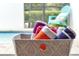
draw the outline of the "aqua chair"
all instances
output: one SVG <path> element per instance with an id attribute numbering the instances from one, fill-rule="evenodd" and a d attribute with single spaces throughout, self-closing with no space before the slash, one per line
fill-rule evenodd
<path id="1" fill-rule="evenodd" d="M 60 14 L 57 16 L 49 16 L 48 25 L 59 26 L 67 26 L 67 21 L 68 21 L 67 17 L 69 16 L 71 10 L 70 6 L 66 5 L 67 6 L 64 6 L 61 10 Z M 53 19 L 54 18 L 56 19 Z"/>
<path id="2" fill-rule="evenodd" d="M 49 16 L 49 19 L 48 24 L 52 24 L 52 20 L 55 20 L 56 16 Z"/>

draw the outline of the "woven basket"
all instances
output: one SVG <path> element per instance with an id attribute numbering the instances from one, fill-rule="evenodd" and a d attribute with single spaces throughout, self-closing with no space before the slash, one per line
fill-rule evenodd
<path id="1" fill-rule="evenodd" d="M 73 40 L 69 40 L 68 38 L 68 40 L 66 39 L 52 40 L 54 39 L 50 40 L 30 40 L 30 36 L 28 35 L 20 34 L 22 35 L 18 35 L 14 37 L 14 41 L 16 53 L 16 55 L 21 56 L 68 56 L 69 54 L 72 43 Z M 42 49 L 40 46 L 44 45 Z M 44 48 L 44 49 L 43 50 L 43 48 Z"/>

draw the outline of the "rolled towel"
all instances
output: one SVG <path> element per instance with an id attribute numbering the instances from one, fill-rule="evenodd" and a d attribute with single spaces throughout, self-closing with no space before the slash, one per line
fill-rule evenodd
<path id="1" fill-rule="evenodd" d="M 72 38 L 70 39 L 74 39 L 76 35 L 76 33 L 69 27 L 67 27 L 64 31 Z"/>
<path id="2" fill-rule="evenodd" d="M 67 27 L 59 33 L 55 39 L 74 39 L 76 35 L 74 31 L 69 27 Z"/>
<path id="3" fill-rule="evenodd" d="M 51 30 L 51 29 L 46 26 L 44 26 L 40 32 L 33 38 L 36 40 L 41 40 L 54 39 L 56 37 L 56 33 Z"/>
<path id="4" fill-rule="evenodd" d="M 31 38 L 32 40 L 37 33 L 38 29 L 36 29 L 40 26 L 41 27 L 46 25 L 46 23 L 42 21 L 36 21 L 35 25 L 34 26 L 33 32 L 31 36 Z"/>
<path id="5" fill-rule="evenodd" d="M 33 33 L 37 33 L 36 32 L 38 26 L 45 26 L 47 24 L 45 22 L 41 21 L 36 21 L 36 24 L 35 22 Z"/>

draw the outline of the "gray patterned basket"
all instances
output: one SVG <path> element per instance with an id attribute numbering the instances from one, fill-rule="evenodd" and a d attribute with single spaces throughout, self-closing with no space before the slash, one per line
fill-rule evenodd
<path id="1" fill-rule="evenodd" d="M 68 56 L 69 54 L 72 43 L 73 40 L 68 40 L 70 39 L 66 40 L 68 39 L 53 40 L 54 39 L 50 40 L 30 40 L 30 36 L 28 35 L 21 34 L 14 37 L 15 50 L 17 55 L 20 56 Z M 41 50 L 40 46 L 42 45 L 43 43 L 45 46 L 45 50 Z"/>

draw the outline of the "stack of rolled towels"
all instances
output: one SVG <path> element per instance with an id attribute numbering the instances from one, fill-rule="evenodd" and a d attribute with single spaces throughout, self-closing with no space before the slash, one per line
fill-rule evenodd
<path id="1" fill-rule="evenodd" d="M 50 25 L 42 21 L 36 21 L 35 25 L 34 26 L 33 32 L 31 38 L 31 39 L 38 40 L 44 40 L 57 39 L 74 39 L 76 35 L 75 33 L 69 26 L 65 27 L 59 26 L 60 27 L 56 26 L 58 27 L 54 26 L 50 27 L 52 26 L 48 26 Z"/>

